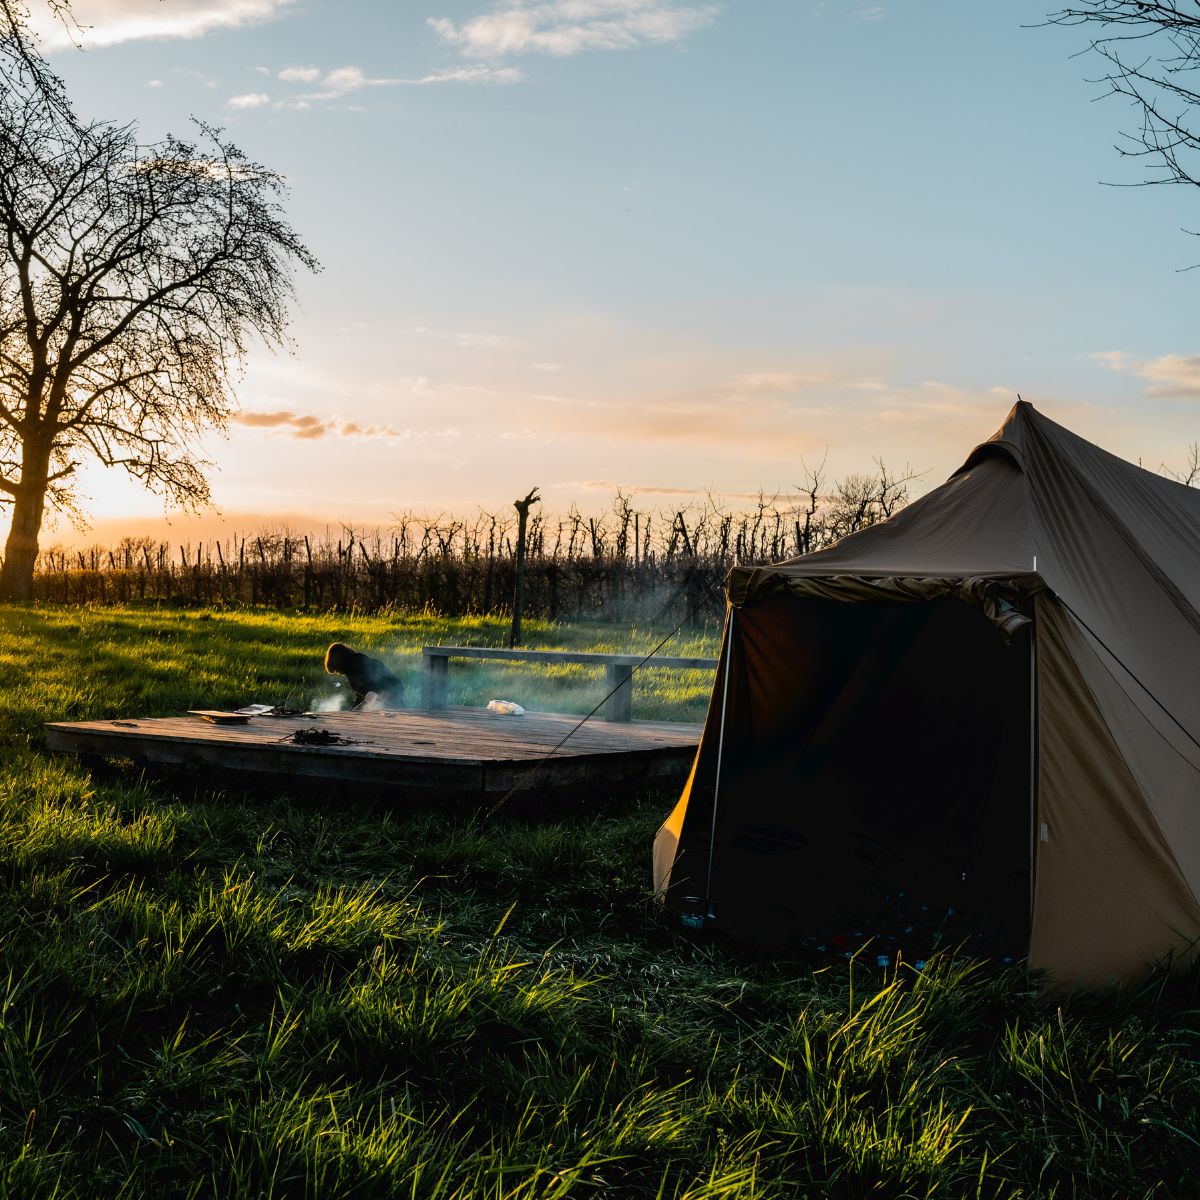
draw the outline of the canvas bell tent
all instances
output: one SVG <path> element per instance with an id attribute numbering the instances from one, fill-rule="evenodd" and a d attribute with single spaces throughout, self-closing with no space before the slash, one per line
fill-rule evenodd
<path id="1" fill-rule="evenodd" d="M 1126 980 L 1166 953 L 1182 955 L 1200 933 L 1200 492 L 1119 460 L 1019 402 L 1000 429 L 949 480 L 890 519 L 810 555 L 767 567 L 733 569 L 727 581 L 728 615 L 713 695 L 692 776 L 654 845 L 655 885 L 690 922 L 707 921 L 737 938 L 837 947 L 873 937 L 913 959 L 931 944 L 970 940 L 982 953 L 1027 960 L 1063 985 Z"/>

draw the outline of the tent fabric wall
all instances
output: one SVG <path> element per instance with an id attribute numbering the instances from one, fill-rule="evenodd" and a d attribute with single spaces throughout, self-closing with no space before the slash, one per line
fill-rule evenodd
<path id="1" fill-rule="evenodd" d="M 1136 707 L 1108 674 L 1082 630 L 1061 607 L 1045 599 L 1038 614 L 1040 765 L 1035 902 L 1029 961 L 1064 982 L 1097 985 L 1132 975 L 1148 962 L 1190 942 L 1200 933 L 1200 911 L 1171 845 L 1155 815 L 1155 794 L 1162 798 L 1161 786 L 1190 788 L 1196 810 L 1196 773 L 1177 769 L 1180 760 L 1145 725 Z M 1169 756 L 1147 790 L 1136 776 L 1127 755 L 1128 749 Z M 1194 858 L 1198 841 L 1176 828 L 1176 842 Z"/>
<path id="2" fill-rule="evenodd" d="M 795 723 L 807 709 L 797 677 L 820 677 L 819 649 L 801 636 L 805 607 L 835 604 L 907 607 L 966 601 L 1010 637 L 1033 611 L 1037 650 L 1036 775 L 1010 802 L 1031 812 L 1035 880 L 1029 961 L 1063 983 L 1095 984 L 1134 976 L 1158 955 L 1185 950 L 1200 937 L 1200 522 L 1200 492 L 1131 465 L 1076 436 L 1022 403 L 951 479 L 890 519 L 816 553 L 769 567 L 734 568 L 726 584 L 731 607 L 717 681 L 696 763 L 684 794 L 655 842 L 655 882 L 668 898 L 705 893 L 708 857 L 721 851 L 710 836 L 720 701 L 729 671 L 727 733 L 765 754 L 772 740 L 807 736 Z M 860 648 L 864 686 L 891 648 L 882 618 L 880 639 Z M 748 712 L 759 713 L 755 729 L 744 728 Z"/>

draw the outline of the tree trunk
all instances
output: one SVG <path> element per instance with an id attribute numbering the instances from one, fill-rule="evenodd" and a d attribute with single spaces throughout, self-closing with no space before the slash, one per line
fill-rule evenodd
<path id="1" fill-rule="evenodd" d="M 524 598 L 526 542 L 527 521 L 530 507 L 540 499 L 537 494 L 538 489 L 534 487 L 525 498 L 514 502 L 514 507 L 518 514 L 518 539 L 516 553 L 516 576 L 512 623 L 510 633 L 509 644 L 510 648 L 519 646 L 521 641 L 521 627 Z"/>
<path id="2" fill-rule="evenodd" d="M 526 527 L 528 511 L 527 507 L 519 510 L 518 537 L 516 551 L 516 576 L 512 618 L 509 642 L 510 649 L 520 645 L 524 597 L 526 542 Z"/>
<path id="3" fill-rule="evenodd" d="M 0 574 L 0 599 L 7 601 L 25 601 L 31 598 L 33 573 L 38 551 L 38 542 L 45 506 L 49 455 L 30 450 L 27 445 L 23 453 L 21 485 L 14 498 L 11 523 Z"/>

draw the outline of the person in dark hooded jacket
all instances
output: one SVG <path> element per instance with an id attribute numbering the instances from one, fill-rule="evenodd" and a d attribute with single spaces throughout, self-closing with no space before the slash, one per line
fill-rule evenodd
<path id="1" fill-rule="evenodd" d="M 354 708 L 359 708 L 373 693 L 380 707 L 391 708 L 404 708 L 404 687 L 400 678 L 381 661 L 356 651 L 343 643 L 335 642 L 329 646 L 325 656 L 324 665 L 327 673 L 344 675 L 355 694 Z"/>

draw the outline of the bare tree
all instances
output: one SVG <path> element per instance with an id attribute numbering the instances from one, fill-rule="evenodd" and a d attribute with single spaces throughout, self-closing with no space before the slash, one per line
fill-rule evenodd
<path id="1" fill-rule="evenodd" d="M 232 388 L 251 336 L 283 344 L 295 265 L 316 269 L 318 263 L 282 217 L 282 177 L 247 159 L 217 128 L 197 122 L 196 138 L 141 145 L 133 126 L 77 120 L 60 82 L 15 26 L 0 41 L 0 492 L 11 506 L 12 521 L 0 574 L 0 594 L 12 600 L 28 597 L 46 505 L 71 506 L 73 471 L 87 457 L 124 470 L 171 501 L 192 508 L 209 500 L 205 463 L 196 451 L 201 431 L 223 428 L 236 403 Z"/>
<path id="2" fill-rule="evenodd" d="M 0 38 L 7 42 L 7 52 L 21 59 L 33 83 L 41 92 L 44 100 L 51 106 L 57 108 L 67 121 L 75 120 L 61 79 L 51 70 L 35 48 L 36 37 L 31 28 L 31 9 L 23 0 L 0 0 Z M 84 30 L 75 19 L 70 0 L 36 0 L 40 5 L 67 30 L 78 45 Z"/>
<path id="3" fill-rule="evenodd" d="M 1105 64 L 1102 79 L 1108 94 L 1128 100 L 1136 112 L 1135 126 L 1124 134 L 1116 149 L 1124 156 L 1146 160 L 1148 174 L 1142 183 L 1200 185 L 1200 127 L 1197 73 L 1200 68 L 1200 6 L 1193 0 L 1083 0 L 1050 14 L 1050 23 L 1096 30 L 1089 47 Z"/>
<path id="4" fill-rule="evenodd" d="M 1200 443 L 1194 441 L 1188 448 L 1188 462 L 1183 470 L 1177 471 L 1164 465 L 1160 463 L 1159 472 L 1187 486 L 1192 487 L 1200 486 Z"/>
<path id="5" fill-rule="evenodd" d="M 512 619 L 509 643 L 510 647 L 519 646 L 521 642 L 521 627 L 524 602 L 527 523 L 531 506 L 541 501 L 537 487 L 533 487 L 523 499 L 515 500 L 513 506 L 518 514 L 518 529 L 515 559 L 515 569 L 516 575 Z"/>

